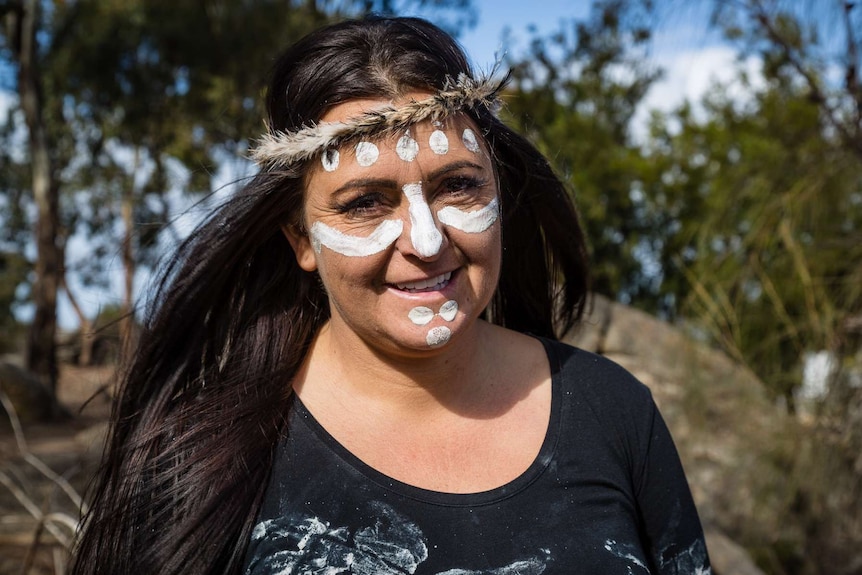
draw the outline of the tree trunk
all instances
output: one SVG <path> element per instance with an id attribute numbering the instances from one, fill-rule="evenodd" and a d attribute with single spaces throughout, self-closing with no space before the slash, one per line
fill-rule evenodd
<path id="1" fill-rule="evenodd" d="M 27 367 L 42 378 L 51 389 L 56 388 L 57 372 L 55 336 L 56 330 L 56 306 L 60 275 L 62 271 L 62 253 L 57 244 L 59 229 L 58 189 L 54 180 L 42 112 L 43 106 L 36 40 L 36 32 L 38 16 L 37 0 L 27 0 L 18 14 L 20 31 L 19 72 L 18 90 L 29 133 L 33 196 L 37 207 L 37 219 L 35 232 L 37 255 L 32 295 L 35 311 L 27 342 Z"/>
<path id="2" fill-rule="evenodd" d="M 78 365 L 83 366 L 90 366 L 93 361 L 93 350 L 95 341 L 94 322 L 89 320 L 78 303 L 77 299 L 69 287 L 64 273 L 60 279 L 62 288 L 63 288 L 79 320 L 80 340 L 80 353 L 78 359 Z"/>

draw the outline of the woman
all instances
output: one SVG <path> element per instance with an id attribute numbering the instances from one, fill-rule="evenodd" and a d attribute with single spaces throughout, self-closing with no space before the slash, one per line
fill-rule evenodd
<path id="1" fill-rule="evenodd" d="M 125 372 L 104 466 L 78 550 L 74 573 L 494 573 L 706 573 L 709 567 L 701 529 L 674 447 L 647 390 L 616 365 L 554 341 L 580 317 L 586 294 L 587 270 L 584 241 L 570 198 L 540 153 L 494 117 L 500 85 L 473 77 L 465 57 L 450 36 L 423 20 L 395 18 L 347 22 L 317 31 L 294 45 L 277 63 L 268 97 L 268 133 L 254 153 L 262 168 L 258 176 L 220 209 L 184 244 L 161 282 L 135 356 Z"/>

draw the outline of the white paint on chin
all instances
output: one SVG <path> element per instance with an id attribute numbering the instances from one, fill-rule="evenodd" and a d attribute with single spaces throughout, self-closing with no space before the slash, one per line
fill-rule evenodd
<path id="1" fill-rule="evenodd" d="M 409 319 L 415 324 L 420 326 L 428 324 L 435 316 L 434 312 L 430 308 L 423 306 L 417 306 L 410 310 L 408 314 Z"/>
<path id="2" fill-rule="evenodd" d="M 438 155 L 443 155 L 448 152 L 449 146 L 448 138 L 444 132 L 440 130 L 434 130 L 429 138 L 429 146 L 434 153 Z"/>
<path id="3" fill-rule="evenodd" d="M 415 159 L 419 152 L 419 146 L 417 141 L 410 136 L 409 129 L 405 135 L 400 138 L 396 144 L 396 153 L 403 161 L 411 162 Z"/>
<path id="4" fill-rule="evenodd" d="M 440 222 L 446 225 L 467 233 L 480 233 L 491 227 L 498 217 L 499 213 L 499 205 L 496 196 L 485 207 L 469 212 L 464 211 L 448 205 L 437 212 L 437 216 Z"/>
<path id="5" fill-rule="evenodd" d="M 467 149 L 472 152 L 477 153 L 481 150 L 480 149 L 476 135 L 470 128 L 465 128 L 462 134 L 462 141 Z"/>
<path id="6" fill-rule="evenodd" d="M 437 314 L 446 321 L 450 322 L 454 320 L 458 310 L 458 303 L 454 300 L 447 300 L 440 308 L 439 312 L 435 314 L 432 309 L 424 306 L 419 306 L 412 308 L 408 314 L 409 319 L 415 324 L 421 326 L 426 325 L 431 322 Z"/>
<path id="7" fill-rule="evenodd" d="M 448 342 L 451 336 L 451 331 L 448 327 L 442 326 L 431 328 L 426 337 L 426 341 L 429 346 L 436 347 L 444 344 Z"/>
<path id="8" fill-rule="evenodd" d="M 457 313 L 458 309 L 458 303 L 454 300 L 447 300 L 441 307 L 439 313 L 440 317 L 447 321 L 451 322 L 455 317 Z"/>
<path id="9" fill-rule="evenodd" d="M 310 233 L 312 245 L 316 253 L 320 253 L 322 245 L 342 255 L 352 257 L 368 256 L 383 251 L 399 237 L 403 230 L 403 222 L 399 220 L 385 220 L 373 230 L 369 236 L 361 237 L 345 234 L 318 221 L 311 226 Z"/>
<path id="10" fill-rule="evenodd" d="M 408 211 L 411 223 L 411 242 L 418 253 L 424 257 L 432 257 L 438 253 L 442 245 L 442 235 L 438 228 L 428 205 L 423 195 L 421 182 L 404 185 L 402 189 L 409 202 Z"/>
<path id="11" fill-rule="evenodd" d="M 321 158 L 321 161 L 323 169 L 328 172 L 332 172 L 338 168 L 340 157 L 339 150 L 330 148 L 323 151 Z"/>
<path id="12" fill-rule="evenodd" d="M 377 146 L 370 142 L 360 141 L 355 148 L 355 156 L 358 164 L 363 167 L 368 167 L 374 164 L 377 160 L 379 156 L 379 150 Z"/>

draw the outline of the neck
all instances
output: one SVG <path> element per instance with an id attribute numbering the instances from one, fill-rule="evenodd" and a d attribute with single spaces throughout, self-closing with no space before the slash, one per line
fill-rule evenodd
<path id="1" fill-rule="evenodd" d="M 482 321 L 476 321 L 470 329 L 461 333 L 442 348 L 412 353 L 392 353 L 368 346 L 364 341 L 349 330 L 339 330 L 339 326 L 328 323 L 318 333 L 305 364 L 294 385 L 296 391 L 304 402 L 327 398 L 329 401 L 343 399 L 345 405 L 354 402 L 377 405 L 381 409 L 418 413 L 443 407 L 449 410 L 461 411 L 467 409 L 475 410 L 477 405 L 483 405 L 488 402 L 475 401 L 488 392 L 487 383 L 496 379 L 489 376 L 494 369 L 493 346 L 488 345 L 499 328 Z"/>

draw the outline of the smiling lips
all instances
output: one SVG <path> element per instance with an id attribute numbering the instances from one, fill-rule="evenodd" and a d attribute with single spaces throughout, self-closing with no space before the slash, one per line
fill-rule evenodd
<path id="1" fill-rule="evenodd" d="M 448 283 L 452 275 L 452 272 L 448 272 L 438 276 L 415 282 L 401 283 L 394 284 L 398 289 L 412 293 L 431 291 L 438 291 L 444 288 Z"/>

